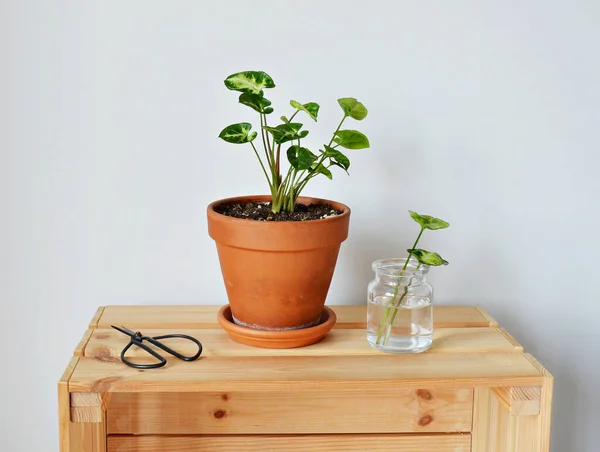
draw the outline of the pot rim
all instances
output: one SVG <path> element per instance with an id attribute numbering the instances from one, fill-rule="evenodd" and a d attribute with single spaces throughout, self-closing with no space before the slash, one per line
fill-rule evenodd
<path id="1" fill-rule="evenodd" d="M 268 201 L 272 199 L 272 195 L 243 195 L 219 199 L 212 202 L 207 206 L 207 213 L 215 218 L 219 218 L 228 219 L 228 221 L 236 221 L 263 224 L 272 224 L 309 223 L 311 224 L 323 222 L 338 221 L 343 219 L 351 213 L 351 209 L 346 205 L 340 202 L 326 199 L 309 196 L 299 196 L 298 200 L 316 201 L 317 204 L 329 204 L 338 210 L 342 210 L 341 214 L 330 217 L 318 219 L 312 219 L 305 222 L 293 221 L 262 221 L 251 219 L 233 217 L 219 213 L 214 209 L 216 206 L 229 203 L 233 203 L 243 199 L 256 200 L 257 202 Z M 309 202 L 308 204 L 313 204 L 316 202 Z"/>

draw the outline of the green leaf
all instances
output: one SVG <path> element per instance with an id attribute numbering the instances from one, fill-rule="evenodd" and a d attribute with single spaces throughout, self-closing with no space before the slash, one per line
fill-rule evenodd
<path id="1" fill-rule="evenodd" d="M 325 145 L 325 155 L 330 158 L 331 163 L 342 168 L 347 172 L 350 165 L 350 161 L 346 155 L 339 151 L 329 146 Z"/>
<path id="2" fill-rule="evenodd" d="M 308 130 L 300 131 L 303 125 L 304 124 L 298 123 L 286 123 L 273 127 L 266 126 L 262 128 L 271 133 L 273 137 L 275 142 L 279 144 L 287 142 L 292 140 L 299 139 L 303 138 L 308 135 Z"/>
<path id="3" fill-rule="evenodd" d="M 287 117 L 285 116 L 281 116 L 280 118 L 284 123 L 288 123 L 289 121 Z"/>
<path id="4" fill-rule="evenodd" d="M 415 221 L 424 229 L 435 230 L 448 228 L 450 224 L 445 221 L 428 215 L 421 215 L 415 212 L 409 210 L 409 214 L 413 219 Z"/>
<path id="5" fill-rule="evenodd" d="M 346 116 L 349 116 L 359 121 L 363 119 L 367 116 L 368 112 L 365 106 L 354 98 L 342 98 L 337 100 L 339 104 L 343 110 Z"/>
<path id="6" fill-rule="evenodd" d="M 334 141 L 341 146 L 348 149 L 361 149 L 368 148 L 370 145 L 368 138 L 360 132 L 355 130 L 340 130 L 335 133 Z"/>
<path id="7" fill-rule="evenodd" d="M 236 123 L 238 124 L 233 124 L 223 129 L 219 135 L 219 138 L 221 138 L 228 143 L 239 144 L 249 143 L 255 139 L 257 135 L 257 132 L 250 133 L 252 126 L 250 123 Z"/>
<path id="8" fill-rule="evenodd" d="M 257 94 L 245 92 L 240 95 L 239 99 L 239 103 L 246 105 L 250 107 L 259 113 L 268 114 L 272 113 L 274 110 L 270 107 L 271 103 L 268 99 L 264 98 L 262 94 Z"/>
<path id="9" fill-rule="evenodd" d="M 225 85 L 228 89 L 243 92 L 258 94 L 262 94 L 264 88 L 271 88 L 275 87 L 274 82 L 270 76 L 264 72 L 260 71 L 245 71 L 230 75 L 224 80 Z"/>
<path id="10" fill-rule="evenodd" d="M 427 265 L 432 266 L 448 265 L 448 262 L 442 258 L 439 254 L 435 252 L 431 252 L 421 249 L 408 249 L 407 251 L 418 260 L 419 263 Z"/>
<path id="11" fill-rule="evenodd" d="M 331 180 L 332 180 L 332 174 L 330 170 L 321 163 L 322 164 L 317 165 L 315 161 L 311 167 L 312 170 L 316 173 L 323 174 Z"/>
<path id="12" fill-rule="evenodd" d="M 306 148 L 296 145 L 292 145 L 287 151 L 287 156 L 290 163 L 296 170 L 300 171 L 310 169 L 318 157 Z"/>
<path id="13" fill-rule="evenodd" d="M 317 117 L 320 106 L 317 103 L 311 102 L 305 104 L 301 104 L 297 101 L 291 100 L 290 105 L 298 110 L 306 112 L 316 123 Z"/>

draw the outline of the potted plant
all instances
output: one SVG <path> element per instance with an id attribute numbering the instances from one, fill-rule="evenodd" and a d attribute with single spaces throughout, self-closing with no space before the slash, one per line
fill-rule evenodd
<path id="1" fill-rule="evenodd" d="M 269 194 L 223 199 L 211 203 L 207 209 L 209 235 L 215 240 L 229 303 L 219 315 L 220 324 L 237 340 L 265 347 L 287 347 L 305 345 L 321 338 L 335 322 L 335 315 L 324 307 L 341 243 L 347 238 L 350 210 L 346 205 L 329 200 L 300 196 L 308 183 L 315 177 L 322 176 L 332 179 L 334 166 L 347 172 L 351 161 L 340 149 L 355 150 L 369 148 L 369 141 L 363 133 L 342 127 L 348 119 L 361 120 L 367 116 L 367 108 L 354 98 L 337 99 L 342 111 L 341 121 L 319 150 L 314 152 L 305 147 L 302 141 L 309 133 L 297 119 L 302 115 L 308 120 L 317 121 L 320 106 L 316 102 L 301 103 L 293 100 L 289 103 L 293 109 L 289 117 L 281 116 L 281 123 L 272 121 L 274 110 L 263 91 L 276 87 L 273 79 L 262 71 L 246 71 L 233 74 L 225 79 L 225 87 L 239 93 L 239 103 L 257 111 L 260 126 L 253 132 L 251 123 L 235 123 L 224 128 L 218 136 L 229 143 L 245 145 L 251 148 L 268 183 Z"/>

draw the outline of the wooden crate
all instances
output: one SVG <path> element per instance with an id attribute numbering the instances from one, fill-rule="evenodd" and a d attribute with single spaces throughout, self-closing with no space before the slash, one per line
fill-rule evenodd
<path id="1" fill-rule="evenodd" d="M 391 355 L 374 350 L 367 344 L 365 332 L 366 306 L 333 306 L 339 322 L 324 340 L 307 348 L 275 350 L 255 348 L 234 342 L 216 325 L 217 306 L 109 306 L 99 308 L 58 385 L 61 452 L 165 452 L 312 451 L 543 452 L 548 452 L 553 377 L 481 308 L 466 306 L 439 306 L 434 308 L 435 330 L 433 347 L 419 355 Z M 169 358 L 166 368 L 139 371 L 125 366 L 118 357 L 129 338 L 110 328 L 114 323 L 152 336 L 177 332 L 199 337 L 205 347 L 201 359 L 191 363 Z M 142 351 L 132 348 L 130 355 L 145 359 Z M 178 349 L 186 352 L 190 344 L 184 343 Z"/>

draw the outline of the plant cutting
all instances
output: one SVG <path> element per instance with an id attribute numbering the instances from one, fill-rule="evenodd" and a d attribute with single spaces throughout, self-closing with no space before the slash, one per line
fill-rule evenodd
<path id="1" fill-rule="evenodd" d="M 317 121 L 320 107 L 316 102 L 302 103 L 290 100 L 291 112 L 277 121 L 272 121 L 274 110 L 271 101 L 265 97 L 265 91 L 276 87 L 273 79 L 263 71 L 245 71 L 230 75 L 224 82 L 227 89 L 239 92 L 238 102 L 258 113 L 259 124 L 255 131 L 248 122 L 231 124 L 222 130 L 219 137 L 229 143 L 246 145 L 254 154 L 268 185 L 268 195 L 243 196 L 215 201 L 207 209 L 209 234 L 215 240 L 229 304 L 220 314 L 219 322 L 235 340 L 263 347 L 290 347 L 309 344 L 321 338 L 335 322 L 335 314 L 324 307 L 341 243 L 347 238 L 350 208 L 338 202 L 302 196 L 304 190 L 311 180 L 320 175 L 332 179 L 334 166 L 348 173 L 350 160 L 341 149 L 354 150 L 368 148 L 370 144 L 364 133 L 343 127 L 348 120 L 362 121 L 368 114 L 366 107 L 353 97 L 340 98 L 341 119 L 318 150 L 309 150 L 302 140 L 310 133 L 298 119 L 303 116 L 310 121 Z M 299 335 L 304 335 L 303 340 L 297 340 Z M 289 333 L 298 329 L 304 332 Z"/>
<path id="2" fill-rule="evenodd" d="M 376 278 L 369 286 L 369 313 L 367 337 L 370 344 L 379 349 L 396 352 L 418 352 L 427 349 L 431 344 L 431 337 L 433 329 L 432 306 L 433 288 L 427 283 L 425 278 L 429 268 L 449 264 L 437 253 L 417 247 L 425 230 L 436 230 L 448 228 L 450 224 L 438 218 L 409 211 L 411 218 L 420 225 L 420 230 L 412 247 L 407 249 L 408 255 L 405 259 L 385 259 L 374 262 L 373 268 L 376 272 Z M 395 321 L 402 310 L 406 314 L 399 322 Z"/>

